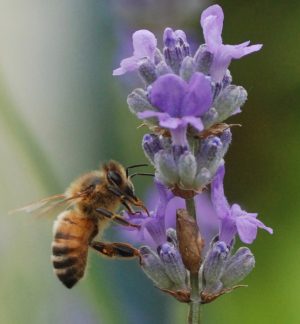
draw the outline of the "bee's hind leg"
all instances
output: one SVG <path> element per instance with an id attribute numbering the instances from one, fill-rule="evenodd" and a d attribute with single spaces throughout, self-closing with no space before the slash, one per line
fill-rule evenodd
<path id="1" fill-rule="evenodd" d="M 126 243 L 122 243 L 118 242 L 110 243 L 94 241 L 90 243 L 90 246 L 98 252 L 108 257 L 115 258 L 131 258 L 140 257 L 140 255 L 139 250 L 135 248 L 131 245 Z"/>
<path id="2" fill-rule="evenodd" d="M 96 211 L 103 216 L 108 218 L 120 225 L 126 226 L 127 227 L 131 227 L 139 229 L 140 227 L 140 225 L 135 224 L 131 223 L 123 218 L 123 217 L 106 209 L 102 208 L 97 208 Z"/>

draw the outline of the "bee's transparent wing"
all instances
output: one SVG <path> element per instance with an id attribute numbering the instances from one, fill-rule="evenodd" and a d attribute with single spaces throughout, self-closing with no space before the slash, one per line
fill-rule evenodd
<path id="1" fill-rule="evenodd" d="M 77 200 L 86 196 L 91 192 L 90 188 L 82 191 L 68 198 L 65 194 L 58 194 L 45 198 L 33 203 L 17 209 L 13 210 L 8 214 L 19 212 L 23 212 L 37 215 L 38 216 L 49 214 L 49 212 L 56 210 L 59 208 L 64 210 L 68 208 L 76 202 Z"/>

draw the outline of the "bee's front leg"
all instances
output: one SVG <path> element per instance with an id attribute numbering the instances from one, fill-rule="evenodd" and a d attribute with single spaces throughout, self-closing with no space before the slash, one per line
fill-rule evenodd
<path id="1" fill-rule="evenodd" d="M 114 258 L 129 258 L 140 257 L 140 253 L 138 249 L 134 248 L 132 245 L 125 243 L 116 242 L 112 243 L 108 243 L 102 242 L 94 241 L 90 243 L 91 247 L 102 254 L 108 257 Z"/>
<path id="2" fill-rule="evenodd" d="M 118 197 L 119 197 L 121 202 L 130 214 L 134 214 L 136 213 L 128 203 L 126 198 L 124 194 L 118 189 L 111 186 L 109 186 L 108 189 L 111 192 Z"/>
<path id="3" fill-rule="evenodd" d="M 116 223 L 120 225 L 126 226 L 135 228 L 140 229 L 141 226 L 136 224 L 131 223 L 123 218 L 123 217 L 106 209 L 102 208 L 97 208 L 96 211 L 103 216 L 104 216 L 110 219 Z"/>

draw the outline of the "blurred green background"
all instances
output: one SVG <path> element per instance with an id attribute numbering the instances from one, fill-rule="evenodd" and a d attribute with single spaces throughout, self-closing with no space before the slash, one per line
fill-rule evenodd
<path id="1" fill-rule="evenodd" d="M 136 80 L 134 75 L 112 78 L 112 69 L 118 66 L 119 60 L 131 53 L 131 33 L 137 29 L 148 28 L 156 33 L 160 41 L 164 26 L 184 29 L 195 42 L 202 42 L 202 31 L 198 23 L 201 10 L 213 2 L 191 0 L 182 1 L 126 0 L 115 1 L 101 0 L 80 1 L 72 0 L 50 1 L 33 0 L 18 1 L 0 0 L 0 205 L 1 215 L 0 238 L 0 324 L 28 323 L 95 324 L 184 323 L 187 307 L 172 300 L 158 291 L 138 268 L 137 262 L 114 262 L 91 255 L 86 278 L 70 291 L 64 288 L 53 274 L 50 258 L 53 219 L 38 220 L 28 215 L 8 215 L 7 211 L 52 194 L 62 192 L 75 177 L 88 170 L 96 168 L 101 161 L 113 158 L 125 164 L 145 162 L 139 142 L 144 130 L 135 130 L 139 123 L 127 110 L 126 96 Z M 294 1 L 219 1 L 225 12 L 224 43 L 236 44 L 249 39 L 254 43 L 264 43 L 263 50 L 230 65 L 235 84 L 243 85 L 249 91 L 249 99 L 241 113 L 229 121 L 242 123 L 243 128 L 233 128 L 234 140 L 227 157 L 226 191 L 230 201 L 239 203 L 249 211 L 259 212 L 261 220 L 274 229 L 273 237 L 262 231 L 251 248 L 256 256 L 257 267 L 245 281 L 250 286 L 225 296 L 204 307 L 204 324 L 238 323 L 291 324 L 300 322 L 299 309 L 300 272 L 299 249 L 300 201 L 299 197 L 300 167 L 300 112 L 299 108 L 300 96 L 300 2 Z M 145 192 L 150 180 L 136 179 L 136 186 L 139 193 Z"/>

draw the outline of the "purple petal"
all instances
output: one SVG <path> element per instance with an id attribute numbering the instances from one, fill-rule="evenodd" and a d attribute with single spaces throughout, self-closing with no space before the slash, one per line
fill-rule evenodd
<path id="1" fill-rule="evenodd" d="M 214 178 L 211 184 L 211 195 L 212 203 L 214 207 L 219 218 L 223 219 L 229 217 L 230 215 L 230 207 L 224 193 L 223 182 L 225 171 L 225 167 L 223 162 L 218 169 Z"/>
<path id="2" fill-rule="evenodd" d="M 219 46 L 215 52 L 213 62 L 210 71 L 211 76 L 213 81 L 217 82 L 221 82 L 232 59 L 238 59 L 253 52 L 259 51 L 263 45 L 259 44 L 250 46 L 246 46 L 250 43 L 248 41 L 238 45 L 223 45 Z"/>
<path id="3" fill-rule="evenodd" d="M 256 219 L 256 223 L 258 227 L 263 229 L 267 231 L 268 233 L 273 234 L 273 229 L 264 225 L 265 224 L 260 221 L 261 220 Z"/>
<path id="4" fill-rule="evenodd" d="M 188 90 L 185 96 L 183 101 L 182 106 L 181 116 L 202 116 L 211 106 L 213 97 L 212 93 L 211 84 L 207 77 L 203 73 L 197 72 L 193 74 L 188 85 Z"/>
<path id="5" fill-rule="evenodd" d="M 161 118 L 159 119 L 159 123 L 161 127 L 170 129 L 171 130 L 176 130 L 181 127 L 185 127 L 186 125 L 186 123 L 182 120 L 178 118 L 166 117 L 168 118 Z"/>
<path id="6" fill-rule="evenodd" d="M 137 113 L 137 117 L 140 119 L 146 119 L 154 117 L 156 117 L 160 120 L 161 119 L 165 119 L 169 117 L 171 117 L 166 113 L 158 112 L 150 110 L 145 110 L 145 111 Z"/>
<path id="7" fill-rule="evenodd" d="M 242 210 L 240 206 L 241 205 L 235 204 L 234 203 L 231 207 L 231 214 L 233 218 L 236 218 L 241 216 L 245 214 L 247 214 L 247 212 Z M 258 214 L 252 214 L 255 215 L 254 217 L 258 216 L 256 215 Z"/>
<path id="8" fill-rule="evenodd" d="M 251 45 L 253 46 L 247 46 L 250 43 L 248 42 L 238 45 L 235 45 L 231 52 L 231 57 L 235 59 L 238 59 L 244 56 L 260 50 L 261 49 L 263 45 L 261 44 Z M 242 46 L 246 44 L 247 44 L 246 46 Z M 227 46 L 229 46 L 228 44 Z"/>
<path id="9" fill-rule="evenodd" d="M 193 116 L 186 116 L 182 118 L 185 122 L 191 125 L 196 129 L 199 131 L 202 131 L 204 128 L 203 124 L 200 118 L 197 118 Z"/>
<path id="10" fill-rule="evenodd" d="M 156 246 L 158 246 L 166 242 L 166 230 L 164 220 L 163 218 L 157 219 L 158 218 L 154 219 L 153 219 L 147 223 L 145 227 L 155 243 L 156 243 Z"/>
<path id="11" fill-rule="evenodd" d="M 257 226 L 254 222 L 248 221 L 250 220 L 245 217 L 241 216 L 236 219 L 236 224 L 238 233 L 241 240 L 242 241 L 247 244 L 251 244 L 255 239 L 257 235 Z"/>
<path id="12" fill-rule="evenodd" d="M 137 117 L 141 119 L 145 119 L 155 117 L 157 117 L 160 125 L 162 127 L 170 129 L 176 129 L 181 126 L 184 127 L 188 124 L 187 123 L 184 119 L 170 117 L 168 113 L 157 112 L 148 110 L 146 111 L 137 113 Z"/>
<path id="13" fill-rule="evenodd" d="M 154 61 L 154 56 L 157 45 L 157 40 L 154 35 L 154 34 L 147 30 L 138 30 L 132 35 L 134 52 L 133 55 L 139 59 L 144 57 L 148 57 L 151 61 Z"/>
<path id="14" fill-rule="evenodd" d="M 213 5 L 204 10 L 201 16 L 201 20 L 200 20 L 204 35 L 204 38 L 209 50 L 213 53 L 214 53 L 218 46 L 222 44 L 222 39 L 221 35 L 222 33 L 224 16 L 222 8 L 218 5 Z"/>
<path id="15" fill-rule="evenodd" d="M 138 60 L 136 57 L 132 56 L 122 60 L 120 64 L 120 67 L 114 70 L 113 71 L 113 75 L 122 75 L 126 73 L 127 72 L 133 71 L 137 69 L 138 67 Z"/>
<path id="16" fill-rule="evenodd" d="M 168 203 L 174 196 L 171 191 L 160 182 L 157 180 L 155 180 L 154 183 L 156 187 L 158 196 L 159 197 L 158 202 L 159 203 L 156 203 L 157 208 L 156 209 L 156 218 L 164 218 L 165 214 L 165 211 Z"/>
<path id="17" fill-rule="evenodd" d="M 152 61 L 154 61 L 154 57 L 157 43 L 157 41 L 153 33 L 147 30 L 138 30 L 132 35 L 133 41 L 133 50 L 134 48 L 133 56 L 123 59 L 120 64 L 120 67 L 113 71 L 113 75 L 122 75 L 128 72 L 136 70 L 138 67 L 138 63 L 141 58 L 148 57 Z"/>
<path id="18" fill-rule="evenodd" d="M 228 217 L 221 219 L 221 220 L 219 232 L 219 240 L 224 242 L 228 245 L 230 245 L 235 236 L 237 232 L 236 222 L 235 219 L 234 219 L 230 217 Z"/>
<path id="19" fill-rule="evenodd" d="M 164 185 L 162 183 L 155 179 L 154 182 L 157 192 L 158 195 L 160 200 L 165 202 L 166 203 L 171 199 L 174 197 L 174 196 L 170 189 L 169 189 Z"/>
<path id="20" fill-rule="evenodd" d="M 197 221 L 198 225 L 205 242 L 210 242 L 214 236 L 218 233 L 219 221 L 219 220 L 213 207 L 209 196 L 206 192 L 196 196 L 195 199 L 197 215 Z"/>
<path id="21" fill-rule="evenodd" d="M 172 28 L 167 27 L 164 31 L 163 37 L 163 41 L 166 47 L 170 48 L 174 48 L 176 44 L 176 36 Z"/>
<path id="22" fill-rule="evenodd" d="M 182 30 L 177 30 L 174 32 L 176 37 L 179 38 L 185 42 L 187 42 L 187 38 L 185 32 Z"/>
<path id="23" fill-rule="evenodd" d="M 236 220 L 236 224 L 239 236 L 244 243 L 251 244 L 255 239 L 257 235 L 257 229 L 258 227 L 264 229 L 270 233 L 270 234 L 274 233 L 272 229 L 264 225 L 260 220 L 256 219 L 256 213 L 254 217 L 254 215 L 249 213 L 244 215 L 237 218 Z"/>
<path id="24" fill-rule="evenodd" d="M 173 74 L 167 74 L 160 77 L 152 84 L 152 88 L 150 94 L 150 101 L 153 106 L 157 107 L 160 111 L 168 113 L 172 117 L 181 117 L 180 113 L 181 109 L 182 101 L 188 88 L 188 84 L 182 79 L 178 76 Z"/>
<path id="25" fill-rule="evenodd" d="M 221 82 L 230 64 L 231 60 L 231 45 L 221 45 L 218 49 L 214 54 L 214 56 L 212 64 L 210 70 L 211 77 L 214 82 Z"/>
<path id="26" fill-rule="evenodd" d="M 166 228 L 176 228 L 176 213 L 177 209 L 182 208 L 186 208 L 184 199 L 183 199 L 179 197 L 174 197 L 174 198 L 169 201 L 171 202 L 169 202 L 166 210 L 165 217 Z"/>
<path id="27" fill-rule="evenodd" d="M 188 147 L 187 134 L 187 124 L 185 121 L 178 119 L 176 119 L 182 123 L 178 124 L 176 128 L 170 129 L 170 127 L 169 127 L 171 134 L 172 140 L 172 144 L 173 146 Z"/>
<path id="28" fill-rule="evenodd" d="M 250 43 L 250 41 L 245 41 L 247 42 L 240 43 L 242 44 L 234 45 L 236 48 L 240 48 L 247 47 Z"/>

